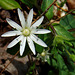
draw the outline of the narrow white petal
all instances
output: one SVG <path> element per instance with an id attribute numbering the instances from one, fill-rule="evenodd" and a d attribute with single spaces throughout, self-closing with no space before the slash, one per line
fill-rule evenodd
<path id="1" fill-rule="evenodd" d="M 8 46 L 7 48 L 10 48 L 17 44 L 23 37 L 24 36 L 19 36 L 11 42 Z"/>
<path id="2" fill-rule="evenodd" d="M 12 26 L 12 27 L 17 29 L 18 30 L 22 30 L 22 27 L 15 22 L 11 20 L 8 18 L 6 18 L 6 19 L 10 26 Z"/>
<path id="3" fill-rule="evenodd" d="M 23 13 L 22 11 L 21 13 L 21 11 L 18 7 L 18 14 L 22 27 L 25 28 L 25 19 Z"/>
<path id="4" fill-rule="evenodd" d="M 20 55 L 22 56 L 25 49 L 26 41 L 26 37 L 23 37 L 22 41 L 21 39 L 20 50 Z"/>
<path id="5" fill-rule="evenodd" d="M 36 28 L 32 27 L 31 29 L 31 33 L 35 33 L 36 32 Z"/>
<path id="6" fill-rule="evenodd" d="M 35 31 L 34 34 L 43 34 L 50 33 L 52 31 L 45 29 L 36 29 L 36 33 Z"/>
<path id="7" fill-rule="evenodd" d="M 33 41 L 29 38 L 31 37 L 27 37 L 27 41 L 30 48 L 34 55 L 36 54 L 35 49 L 35 47 Z"/>
<path id="8" fill-rule="evenodd" d="M 1 35 L 1 37 L 7 37 L 16 36 L 22 34 L 20 31 L 11 31 L 7 32 Z"/>
<path id="9" fill-rule="evenodd" d="M 47 45 L 39 38 L 33 34 L 29 37 L 34 41 L 34 42 L 44 47 L 47 47 Z"/>
<path id="10" fill-rule="evenodd" d="M 42 22 L 44 18 L 44 16 L 41 17 L 41 18 L 34 23 L 31 27 L 38 27 Z"/>
<path id="11" fill-rule="evenodd" d="M 33 18 L 33 9 L 31 9 L 28 16 L 27 21 L 28 26 L 30 26 Z"/>

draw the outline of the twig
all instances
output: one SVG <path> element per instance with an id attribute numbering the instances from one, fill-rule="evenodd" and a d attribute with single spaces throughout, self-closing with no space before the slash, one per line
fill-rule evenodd
<path id="1" fill-rule="evenodd" d="M 68 13 L 63 16 L 58 18 L 52 22 L 48 22 L 44 25 L 39 27 L 47 26 L 51 26 L 51 24 L 58 20 L 59 20 L 64 17 L 73 12 L 74 10 L 75 12 L 75 9 L 72 10 L 68 12 Z"/>
<path id="2" fill-rule="evenodd" d="M 60 9 L 66 12 L 68 12 L 68 10 L 64 9 L 55 3 L 54 5 Z"/>
<path id="3" fill-rule="evenodd" d="M 19 52 L 21 50 L 17 51 L 17 52 L 10 61 L 1 72 L 0 75 L 2 75 L 3 72 L 13 60 Z"/>
<path id="4" fill-rule="evenodd" d="M 49 8 L 58 0 L 55 0 L 44 12 L 37 18 L 39 18 L 48 12 Z"/>
<path id="5" fill-rule="evenodd" d="M 55 3 L 54 5 L 63 11 L 68 13 L 69 11 L 65 9 L 64 9 Z M 70 13 L 75 15 L 75 13 L 71 13 L 73 12 Z"/>
<path id="6" fill-rule="evenodd" d="M 34 20 L 32 24 L 36 22 L 40 17 L 47 13 L 49 9 L 57 0 L 56 0 L 44 11 L 40 16 L 39 15 L 35 21 Z"/>
<path id="7" fill-rule="evenodd" d="M 66 16 L 74 11 L 75 11 L 75 9 L 72 10 L 68 12 L 68 13 L 63 16 L 58 18 L 52 22 L 51 22 L 47 25 L 50 25 L 56 21 L 61 19 L 62 18 Z"/>
<path id="8" fill-rule="evenodd" d="M 39 16 L 38 16 L 36 20 L 32 22 L 32 24 L 36 22 L 39 18 L 47 13 L 49 9 L 57 0 L 55 0 L 44 12 Z M 54 28 L 51 24 L 50 26 L 53 31 L 53 35 L 54 34 L 56 33 Z M 48 19 L 48 21 L 49 21 L 49 20 Z"/>
<path id="9" fill-rule="evenodd" d="M 28 53 L 29 65 L 30 67 L 31 65 L 31 58 L 29 54 Z"/>

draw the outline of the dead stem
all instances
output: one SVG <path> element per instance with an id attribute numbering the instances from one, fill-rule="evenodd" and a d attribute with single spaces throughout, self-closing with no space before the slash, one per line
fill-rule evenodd
<path id="1" fill-rule="evenodd" d="M 2 75 L 3 72 L 13 60 L 19 52 L 21 50 L 17 51 L 17 52 L 10 61 L 1 72 L 0 75 Z"/>
<path id="2" fill-rule="evenodd" d="M 66 12 L 68 12 L 68 10 L 64 9 L 55 3 L 54 5 L 60 9 Z"/>
<path id="3" fill-rule="evenodd" d="M 54 3 L 58 0 L 56 0 L 44 11 L 39 17 L 38 15 L 37 19 L 32 22 L 32 24 L 36 22 L 40 17 L 46 14 L 51 6 L 55 4 Z M 51 24 L 50 26 L 53 31 L 54 36 L 55 34 L 56 33 L 54 28 Z M 48 18 L 47 20 L 49 21 Z"/>
<path id="4" fill-rule="evenodd" d="M 54 5 L 63 11 L 68 13 L 69 11 L 65 9 L 64 9 L 55 3 Z M 75 13 L 71 13 L 73 12 L 70 13 L 75 15 Z"/>
<path id="5" fill-rule="evenodd" d="M 72 10 L 68 12 L 68 13 L 63 16 L 58 18 L 52 22 L 51 22 L 47 25 L 49 26 L 56 21 L 61 19 L 62 18 L 66 16 L 74 11 L 75 11 L 75 9 Z"/>
<path id="6" fill-rule="evenodd" d="M 68 12 L 68 13 L 63 16 L 58 18 L 52 22 L 45 22 L 47 23 L 42 26 L 39 27 L 50 26 L 51 26 L 51 24 L 58 20 L 59 20 L 64 17 L 73 12 L 74 10 L 75 12 L 75 9 L 72 10 Z"/>
<path id="7" fill-rule="evenodd" d="M 58 0 L 55 0 L 44 12 L 37 18 L 39 18 L 48 12 L 49 8 Z"/>
<path id="8" fill-rule="evenodd" d="M 29 65 L 30 67 L 31 65 L 32 61 L 31 63 L 31 57 L 28 53 Z"/>
<path id="9" fill-rule="evenodd" d="M 57 0 L 55 0 L 44 12 L 39 16 L 38 16 L 36 20 L 32 22 L 32 24 L 36 22 L 39 18 L 47 13 L 49 9 Z"/>

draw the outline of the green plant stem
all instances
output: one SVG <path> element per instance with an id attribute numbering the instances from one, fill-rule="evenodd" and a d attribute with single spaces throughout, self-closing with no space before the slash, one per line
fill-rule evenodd
<path id="1" fill-rule="evenodd" d="M 29 63 L 29 68 L 31 66 L 33 62 L 33 58 L 31 54 L 28 55 Z M 33 71 L 33 75 L 37 75 L 36 72 L 36 67 Z"/>

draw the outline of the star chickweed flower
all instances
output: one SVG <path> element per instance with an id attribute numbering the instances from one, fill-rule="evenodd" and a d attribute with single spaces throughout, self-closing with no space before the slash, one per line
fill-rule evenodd
<path id="1" fill-rule="evenodd" d="M 7 32 L 0 36 L 5 37 L 18 36 L 18 37 L 11 42 L 7 47 L 8 48 L 10 48 L 17 44 L 19 41 L 20 43 L 20 55 L 22 56 L 25 49 L 26 41 L 27 39 L 27 42 L 30 48 L 34 55 L 36 54 L 35 49 L 34 42 L 44 47 L 47 47 L 47 45 L 39 38 L 34 34 L 44 34 L 52 32 L 46 29 L 36 29 L 42 22 L 44 18 L 44 16 L 43 16 L 32 25 L 31 25 L 33 17 L 33 9 L 31 9 L 27 18 L 27 22 L 25 19 L 23 14 L 19 8 L 18 10 L 18 14 L 21 24 L 21 26 L 17 24 L 17 23 L 7 18 L 6 19 L 10 26 L 11 26 L 17 30 Z"/>
<path id="2" fill-rule="evenodd" d="M 37 59 L 40 60 L 41 58 L 42 62 L 47 62 L 47 60 L 48 60 L 50 55 L 49 50 L 45 50 L 45 48 L 41 54 L 38 53 L 37 55 Z"/>

